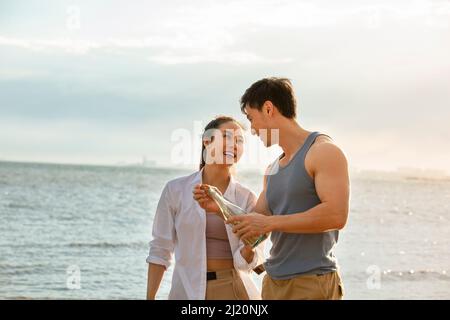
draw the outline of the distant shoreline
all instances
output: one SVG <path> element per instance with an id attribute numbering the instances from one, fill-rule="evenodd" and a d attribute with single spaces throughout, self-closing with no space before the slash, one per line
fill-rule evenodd
<path id="1" fill-rule="evenodd" d="M 157 165 L 153 166 L 149 166 L 138 164 L 99 164 L 77 163 L 66 163 L 48 162 L 26 161 L 2 160 L 0 160 L 0 165 L 3 164 L 29 165 L 48 166 L 56 166 L 79 167 L 94 167 L 117 168 L 145 168 L 152 169 L 175 170 L 190 170 L 190 168 L 184 168 L 164 166 L 159 166 Z"/>
<path id="2" fill-rule="evenodd" d="M 396 171 L 368 170 L 358 170 L 350 171 L 350 177 L 357 179 L 386 180 L 398 180 L 398 179 L 410 181 L 450 181 L 450 176 L 445 173 L 445 171 L 435 170 L 412 169 L 408 170 L 400 169 Z M 70 167 L 107 168 L 132 169 L 169 170 L 184 172 L 195 171 L 197 168 L 189 167 L 182 167 L 168 166 L 137 164 L 133 163 L 127 164 L 98 164 L 76 163 L 39 162 L 33 161 L 26 161 L 4 160 L 0 160 L 0 164 L 18 165 L 39 166 L 49 166 Z M 249 173 L 261 174 L 257 169 L 241 168 L 239 172 L 250 174 Z"/>

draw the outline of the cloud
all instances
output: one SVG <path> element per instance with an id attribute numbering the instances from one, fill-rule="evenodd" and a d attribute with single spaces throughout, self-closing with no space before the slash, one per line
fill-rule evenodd
<path id="1" fill-rule="evenodd" d="M 0 36 L 0 46 L 11 46 L 38 52 L 41 51 L 50 51 L 59 50 L 63 51 L 67 53 L 79 54 L 83 54 L 87 53 L 91 50 L 100 48 L 102 46 L 97 43 L 89 41 L 85 41 L 75 40 L 69 38 L 63 39 L 54 39 L 50 40 L 44 39 L 27 39 L 4 37 Z"/>
<path id="2" fill-rule="evenodd" d="M 67 163 L 103 163 L 114 164 L 120 161 L 139 162 L 144 154 L 154 157 L 154 150 L 158 150 L 164 153 L 170 153 L 170 133 L 173 128 L 166 124 L 144 123 L 131 125 L 126 123 L 99 123 L 95 121 L 65 120 L 56 121 L 36 119 L 32 121 L 25 119 L 9 117 L 0 119 L 1 134 L 0 139 L 1 150 L 0 159 L 16 159 L 30 161 L 61 161 Z M 167 138 L 156 140 L 152 139 L 156 132 Z M 162 162 L 165 158 L 159 158 Z"/>
<path id="3" fill-rule="evenodd" d="M 184 46 L 175 39 L 152 38 L 136 39 L 108 39 L 103 42 L 99 42 L 79 40 L 75 40 L 68 38 L 64 39 L 46 40 L 9 38 L 0 36 L 0 46 L 4 46 L 15 47 L 36 52 L 50 52 L 59 51 L 70 54 L 87 54 L 95 50 L 99 50 L 120 53 L 124 53 L 129 50 L 138 49 L 163 49 L 164 53 L 150 54 L 146 60 L 156 63 L 165 64 L 197 64 L 204 63 L 239 64 L 260 64 L 287 63 L 292 61 L 292 58 L 279 58 L 277 59 L 260 56 L 254 53 L 239 50 L 223 51 L 220 47 L 207 50 L 200 52 L 188 53 L 179 51 L 193 45 Z"/>
<path id="4" fill-rule="evenodd" d="M 37 52 L 62 51 L 69 54 L 85 54 L 98 50 L 108 50 L 114 52 L 121 52 L 128 50 L 150 50 L 149 61 L 165 64 L 187 64 L 207 62 L 226 63 L 281 63 L 292 60 L 293 56 L 270 57 L 263 51 L 251 51 L 236 47 L 239 43 L 250 40 L 249 35 L 262 30 L 271 30 L 293 34 L 327 27 L 338 28 L 357 25 L 364 28 L 377 29 L 392 23 L 413 25 L 421 27 L 449 28 L 450 6 L 449 1 L 410 1 L 398 2 L 394 5 L 387 1 L 369 5 L 349 2 L 344 5 L 326 1 L 312 2 L 284 1 L 262 1 L 251 0 L 222 2 L 206 1 L 198 1 L 188 4 L 181 2 L 175 6 L 159 4 L 157 8 L 144 3 L 128 8 L 122 6 L 105 8 L 101 6 L 82 4 L 78 6 L 71 5 L 60 9 L 61 18 L 50 20 L 63 21 L 66 13 L 65 25 L 55 29 L 59 32 L 46 30 L 45 37 L 33 36 L 34 37 L 0 35 L 0 46 L 12 46 Z M 77 8 L 80 29 L 75 31 L 68 27 L 73 19 L 73 8 Z M 94 17 L 103 22 L 93 21 Z M 121 28 L 126 22 L 127 28 Z"/>
<path id="5" fill-rule="evenodd" d="M 168 54 L 152 56 L 148 58 L 150 61 L 162 64 L 174 65 L 177 64 L 188 64 L 211 63 L 230 64 L 243 65 L 260 64 L 289 63 L 294 60 L 291 58 L 274 59 L 261 57 L 251 53 L 243 51 L 244 52 L 218 53 L 213 53 L 206 55 L 184 55 Z"/>

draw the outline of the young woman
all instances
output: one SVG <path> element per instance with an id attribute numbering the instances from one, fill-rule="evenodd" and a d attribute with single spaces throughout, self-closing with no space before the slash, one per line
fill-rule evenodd
<path id="1" fill-rule="evenodd" d="M 254 249 L 247 246 L 233 233 L 230 225 L 226 225 L 222 219 L 213 213 L 206 212 L 193 197 L 193 190 L 196 185 L 207 184 L 217 187 L 227 199 L 249 212 L 253 209 L 257 199 L 256 195 L 235 180 L 231 172 L 243 153 L 243 127 L 231 117 L 222 116 L 213 120 L 206 126 L 202 139 L 202 157 L 199 171 L 185 177 L 178 178 L 168 182 L 164 188 L 158 204 L 153 224 L 153 239 L 150 243 L 150 250 L 147 260 L 149 265 L 148 276 L 147 299 L 154 299 L 165 271 L 171 265 L 173 252 L 175 255 L 175 262 L 169 299 L 210 300 L 237 300 L 260 299 L 260 294 L 252 279 L 252 270 L 263 262 L 263 244 Z"/>

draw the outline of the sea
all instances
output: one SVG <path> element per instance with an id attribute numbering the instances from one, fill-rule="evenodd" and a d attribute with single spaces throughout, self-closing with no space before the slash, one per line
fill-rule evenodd
<path id="1" fill-rule="evenodd" d="M 134 166 L 93 166 L 0 162 L 0 299 L 146 299 L 147 258 L 154 214 L 163 186 L 170 180 L 193 172 L 176 168 L 154 168 Z M 351 203 L 348 223 L 341 232 L 335 252 L 338 259 L 345 290 L 345 299 L 450 299 L 450 180 L 388 177 L 364 177 L 351 175 Z M 257 172 L 243 171 L 237 173 L 237 179 L 258 194 L 262 189 L 262 176 Z M 167 299 L 170 286 L 173 266 L 165 274 L 156 299 Z M 254 275 L 255 281 L 260 288 L 262 277 Z M 269 242 L 265 249 L 268 256 L 270 248 Z"/>

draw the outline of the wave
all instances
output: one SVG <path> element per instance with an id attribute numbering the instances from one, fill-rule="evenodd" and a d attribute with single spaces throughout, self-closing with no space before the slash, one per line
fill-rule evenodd
<path id="1" fill-rule="evenodd" d="M 111 242 L 99 242 L 87 243 L 78 242 L 74 243 L 70 243 L 66 246 L 70 247 L 74 247 L 78 248 L 78 247 L 99 248 L 140 248 L 145 247 L 149 244 L 145 242 L 128 242 L 130 243 L 123 242 L 119 242 L 115 243 Z"/>
<path id="2" fill-rule="evenodd" d="M 0 300 L 35 300 L 35 298 L 24 296 L 8 296 L 4 297 L 0 297 Z M 39 299 L 40 301 L 40 298 Z"/>
<path id="3" fill-rule="evenodd" d="M 0 275 L 14 276 L 21 275 L 29 275 L 44 274 L 49 272 L 53 268 L 48 264 L 16 264 L 2 263 L 0 266 Z"/>
<path id="4" fill-rule="evenodd" d="M 21 203 L 22 204 L 16 203 L 10 203 L 5 207 L 12 209 L 35 209 L 36 207 L 34 206 Z"/>
<path id="5" fill-rule="evenodd" d="M 4 244 L 0 245 L 0 247 L 15 248 L 42 248 L 46 249 L 51 248 L 65 248 L 69 247 L 70 248 L 140 248 L 148 246 L 148 242 L 115 242 L 117 243 L 111 242 L 73 242 L 71 243 L 54 244 L 52 243 L 36 243 L 8 244 Z M 1 263 L 0 266 L 1 269 Z"/>

